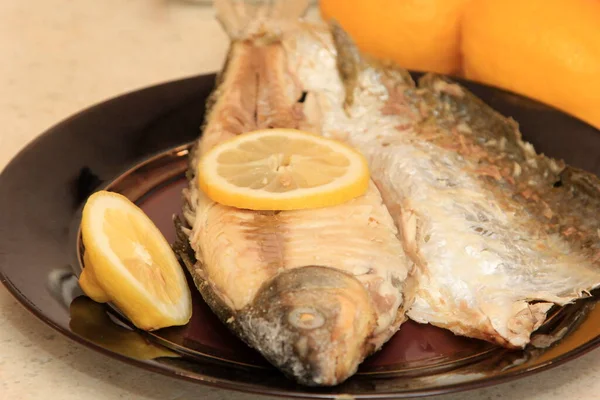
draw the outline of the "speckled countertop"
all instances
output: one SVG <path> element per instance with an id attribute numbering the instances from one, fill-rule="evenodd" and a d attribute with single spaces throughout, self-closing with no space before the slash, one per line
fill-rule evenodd
<path id="1" fill-rule="evenodd" d="M 183 0 L 77 0 L 2 0 L 0 6 L 0 167 L 4 167 L 21 148 L 50 126 L 85 107 L 122 93 L 153 84 L 218 69 L 225 55 L 227 39 L 213 18 L 211 10 Z M 180 381 L 138 369 L 96 353 L 63 337 L 31 315 L 13 299 L 4 287 L 0 287 L 0 400 L 75 399 L 79 400 L 146 399 L 168 400 L 197 398 L 208 399 L 228 399 L 259 398 Z M 437 398 L 443 400 L 460 399 L 579 400 L 600 398 L 600 349 L 563 366 L 524 379 L 490 388 Z"/>

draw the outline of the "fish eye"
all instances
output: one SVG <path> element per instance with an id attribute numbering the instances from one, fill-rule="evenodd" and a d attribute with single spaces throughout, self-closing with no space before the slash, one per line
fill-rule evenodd
<path id="1" fill-rule="evenodd" d="M 314 308 L 310 307 L 298 307 L 291 310 L 288 314 L 288 320 L 291 325 L 298 328 L 305 329 L 315 329 L 320 327 L 325 323 L 325 318 L 322 313 Z"/>

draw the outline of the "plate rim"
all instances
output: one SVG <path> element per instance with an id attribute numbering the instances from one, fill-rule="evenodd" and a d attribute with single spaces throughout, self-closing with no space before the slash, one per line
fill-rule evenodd
<path id="1" fill-rule="evenodd" d="M 184 370 L 173 367 L 167 364 L 155 362 L 147 362 L 126 356 L 105 348 L 69 330 L 65 329 L 50 318 L 19 290 L 6 273 L 4 264 L 0 264 L 0 281 L 15 300 L 38 319 L 68 338 L 99 353 L 128 364 L 169 377 L 227 390 L 281 397 L 306 398 L 339 398 L 339 393 L 310 392 L 273 388 L 211 376 L 200 373 L 186 374 Z M 355 398 L 410 398 L 460 392 L 499 384 L 518 379 L 556 367 L 579 357 L 600 346 L 600 331 L 593 339 L 569 351 L 535 366 L 521 370 L 503 372 L 497 375 L 428 388 L 412 389 L 402 392 L 395 391 L 366 394 L 362 393 L 350 394 Z M 171 80 L 134 89 L 113 96 L 88 106 L 70 115 L 54 124 L 30 141 L 11 157 L 0 173 L 0 177 L 6 177 L 6 173 L 12 166 L 16 165 L 23 156 L 38 146 L 40 142 L 49 137 L 71 122 L 84 117 L 91 111 L 128 96 L 179 83 L 183 84 L 197 80 L 214 80 L 216 73 L 207 73 Z M 449 77 L 460 84 L 467 84 L 491 89 L 498 92 L 508 94 L 541 106 L 547 110 L 557 112 L 596 130 L 597 129 L 584 121 L 552 106 L 508 90 L 460 78 Z M 121 174 L 99 186 L 94 191 L 110 186 Z M 138 162 L 136 166 L 147 162 L 160 154 L 148 155 Z M 164 148 L 159 154 L 174 150 L 172 148 Z M 128 170 L 131 166 L 124 166 L 124 170 Z"/>
<path id="2" fill-rule="evenodd" d="M 103 355 L 127 364 L 169 377 L 195 383 L 226 390 L 285 398 L 306 399 L 326 399 L 339 398 L 341 394 L 293 391 L 266 388 L 262 386 L 249 384 L 227 379 L 216 378 L 201 374 L 190 375 L 183 373 L 178 369 L 165 364 L 157 365 L 128 357 L 107 349 L 68 330 L 64 329 L 48 318 L 24 296 L 19 296 L 19 291 L 0 269 L 0 280 L 20 305 L 48 326 L 62 334 L 66 337 Z M 405 392 L 392 391 L 369 394 L 349 394 L 355 399 L 399 399 L 425 397 L 462 392 L 501 384 L 545 371 L 564 364 L 579 357 L 600 346 L 600 334 L 591 341 L 578 347 L 570 352 L 549 360 L 535 367 L 519 371 L 507 372 L 491 377 L 486 377 L 470 381 L 438 386 L 434 388 L 417 389 Z"/>

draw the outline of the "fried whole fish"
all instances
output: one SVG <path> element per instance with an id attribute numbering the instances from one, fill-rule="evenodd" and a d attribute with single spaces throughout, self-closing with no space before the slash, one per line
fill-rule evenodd
<path id="1" fill-rule="evenodd" d="M 406 71 L 397 66 L 371 60 L 361 55 L 345 32 L 333 22 L 331 38 L 322 36 L 309 47 L 301 40 L 295 46 L 297 56 L 307 60 L 298 71 L 298 79 L 306 84 L 305 90 L 316 95 L 323 120 L 323 135 L 347 141 L 368 158 L 372 176 L 400 232 L 405 250 L 417 266 L 417 290 L 415 302 L 408 314 L 411 319 L 449 329 L 457 334 L 487 340 L 510 348 L 521 348 L 529 342 L 531 333 L 542 325 L 552 304 L 564 305 L 584 296 L 600 284 L 600 180 L 595 175 L 566 166 L 562 162 L 536 153 L 532 145 L 523 141 L 516 122 L 501 116 L 462 87 L 442 77 L 428 74 L 416 85 Z"/>
<path id="2" fill-rule="evenodd" d="M 297 79 L 283 42 L 301 28 L 297 18 L 304 8 L 304 2 L 271 2 L 270 7 L 254 7 L 243 2 L 215 1 L 219 17 L 232 40 L 228 58 L 210 102 L 203 133 L 192 155 L 189 175 L 190 187 L 185 192 L 184 216 L 188 226 L 178 223 L 180 238 L 191 246 L 191 253 L 186 243 L 176 243 L 175 248 L 186 265 L 204 299 L 221 320 L 242 339 L 290 377 L 305 385 L 336 385 L 352 375 L 364 358 L 381 347 L 396 331 L 405 318 L 406 309 L 412 304 L 410 274 L 414 264 L 405 254 L 394 223 L 376 187 L 372 183 L 365 195 L 338 206 L 310 210 L 261 212 L 227 207 L 211 201 L 198 187 L 195 175 L 199 158 L 207 151 L 224 140 L 248 131 L 269 128 L 300 128 L 319 133 L 322 129 L 312 96 L 304 96 L 303 83 Z"/>

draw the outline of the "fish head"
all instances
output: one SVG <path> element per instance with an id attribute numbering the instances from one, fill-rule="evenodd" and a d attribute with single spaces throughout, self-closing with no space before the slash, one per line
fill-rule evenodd
<path id="1" fill-rule="evenodd" d="M 301 383 L 314 386 L 323 385 L 334 385 L 343 381 L 353 374 L 364 357 L 373 350 L 368 340 L 372 334 L 376 321 L 375 310 L 370 297 L 363 285 L 353 276 L 335 269 L 321 266 L 305 266 L 284 271 L 263 285 L 240 322 L 250 345 L 259 349 L 270 362 Z"/>

